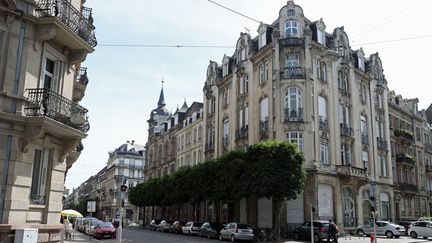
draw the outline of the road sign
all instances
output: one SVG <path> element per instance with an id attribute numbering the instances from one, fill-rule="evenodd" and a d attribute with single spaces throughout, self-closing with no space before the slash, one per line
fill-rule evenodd
<path id="1" fill-rule="evenodd" d="M 96 212 L 96 201 L 88 201 L 87 204 L 87 212 Z"/>

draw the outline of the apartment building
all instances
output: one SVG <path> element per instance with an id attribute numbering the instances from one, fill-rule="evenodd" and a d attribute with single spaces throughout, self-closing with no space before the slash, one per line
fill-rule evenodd
<path id="1" fill-rule="evenodd" d="M 341 226 L 352 227 L 369 221 L 371 207 L 376 206 L 380 220 L 393 220 L 395 216 L 393 186 L 393 175 L 388 144 L 390 140 L 387 102 L 388 90 L 380 58 L 377 53 L 366 56 L 362 49 L 352 49 L 343 26 L 328 32 L 324 20 L 311 21 L 304 16 L 303 9 L 291 0 L 280 9 L 278 18 L 271 24 L 260 24 L 257 37 L 252 38 L 249 33 L 241 33 L 236 45 L 236 49 L 232 55 L 224 55 L 221 64 L 211 60 L 207 70 L 207 77 L 204 87 L 204 150 L 206 159 L 217 157 L 230 150 L 237 148 L 244 148 L 261 140 L 270 139 L 285 140 L 296 144 L 305 156 L 305 166 L 308 175 L 305 191 L 297 200 L 287 202 L 284 222 L 287 226 L 299 224 L 310 218 L 310 205 L 316 208 L 313 218 L 319 219 L 335 219 Z M 212 207 L 216 219 L 239 220 L 260 227 L 273 227 L 272 202 L 266 199 L 250 200 L 245 199 L 235 204 L 222 204 L 220 209 Z"/>
<path id="2" fill-rule="evenodd" d="M 395 203 L 396 219 L 401 220 L 417 219 L 417 218 L 430 215 L 432 206 L 430 198 L 432 190 L 432 169 L 431 165 L 432 153 L 431 128 L 427 122 L 425 110 L 418 111 L 418 99 L 405 99 L 400 95 L 392 91 L 389 96 L 389 115 L 391 139 L 391 150 L 394 178 Z"/>
<path id="3" fill-rule="evenodd" d="M 88 82 L 87 69 L 80 65 L 93 50 L 97 43 L 94 33 L 92 10 L 84 6 L 84 0 L 35 0 L 29 1 L 18 0 L 0 2 L 0 60 L 0 160 L 2 164 L 0 171 L 0 217 L 2 242 L 9 242 L 13 240 L 13 233 L 16 228 L 21 228 L 27 225 L 39 229 L 38 240 L 55 241 L 60 239 L 60 214 L 64 189 L 65 173 L 77 159 L 83 147 L 80 141 L 87 136 L 89 125 L 87 117 L 88 110 L 79 104 L 84 95 Z"/>

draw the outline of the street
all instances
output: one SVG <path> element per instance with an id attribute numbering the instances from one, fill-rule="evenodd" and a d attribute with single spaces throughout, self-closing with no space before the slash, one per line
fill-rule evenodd
<path id="1" fill-rule="evenodd" d="M 123 237 L 122 242 L 129 243 L 185 243 L 218 242 L 218 240 L 214 239 L 208 240 L 210 239 L 200 238 L 196 236 L 180 235 L 168 233 L 164 233 L 151 231 L 145 229 L 141 227 L 128 227 L 123 229 Z M 377 242 L 382 243 L 408 243 L 427 242 L 431 242 L 432 239 L 413 239 L 409 237 L 402 237 L 398 239 L 390 239 L 383 237 L 378 237 Z M 354 237 L 348 238 L 343 237 L 339 239 L 338 243 L 370 243 L 370 238 L 366 237 L 364 238 Z M 105 243 L 115 243 L 118 241 L 115 239 L 109 239 L 99 240 L 94 239 L 86 242 Z M 299 243 L 305 243 L 308 241 L 302 241 L 286 240 L 282 242 Z M 80 242 L 85 242 L 80 240 L 76 240 Z M 69 241 L 66 243 L 73 242 L 75 241 Z"/>

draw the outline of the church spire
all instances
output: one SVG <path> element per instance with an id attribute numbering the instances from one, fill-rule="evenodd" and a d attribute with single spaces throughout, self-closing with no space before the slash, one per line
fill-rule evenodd
<path id="1" fill-rule="evenodd" d="M 166 107 L 165 106 L 166 104 L 164 99 L 163 86 L 164 81 L 162 76 L 162 82 L 161 80 L 162 86 L 159 99 L 158 104 L 157 102 L 158 108 Z"/>

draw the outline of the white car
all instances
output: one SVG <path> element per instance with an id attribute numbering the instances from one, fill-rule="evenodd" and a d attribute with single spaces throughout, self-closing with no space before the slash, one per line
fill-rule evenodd
<path id="1" fill-rule="evenodd" d="M 398 238 L 402 235 L 405 235 L 406 232 L 404 227 L 400 225 L 391 222 L 385 221 L 376 221 L 376 234 L 379 236 L 385 236 L 388 238 L 394 238 L 392 237 Z M 357 235 L 361 236 L 365 235 L 370 236 L 374 231 L 374 227 L 373 223 L 370 223 L 365 225 L 357 227 L 356 231 Z"/>
<path id="2" fill-rule="evenodd" d="M 432 222 L 424 221 L 418 221 L 411 223 L 408 227 L 408 235 L 412 237 L 413 238 L 422 237 L 425 239 L 429 238 L 427 237 L 432 237 Z"/>
<path id="3" fill-rule="evenodd" d="M 182 228 L 182 230 L 183 234 L 187 234 L 191 235 L 193 234 L 198 235 L 200 233 L 200 229 L 202 225 L 202 223 L 198 222 L 191 221 L 187 223 Z"/>

